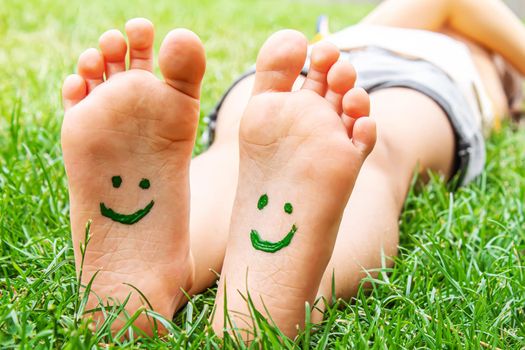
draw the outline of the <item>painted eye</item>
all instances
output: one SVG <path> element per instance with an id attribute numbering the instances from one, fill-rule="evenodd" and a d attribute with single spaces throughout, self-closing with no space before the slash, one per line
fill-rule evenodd
<path id="1" fill-rule="evenodd" d="M 120 187 L 122 183 L 122 179 L 121 176 L 113 176 L 111 179 L 113 187 L 115 188 L 119 188 Z"/>
<path id="2" fill-rule="evenodd" d="M 288 214 L 291 214 L 293 211 L 293 207 L 291 203 L 285 203 L 284 207 L 284 211 Z"/>
<path id="3" fill-rule="evenodd" d="M 263 194 L 259 199 L 257 206 L 259 210 L 262 210 L 268 203 L 268 198 L 267 194 Z"/>
<path id="4" fill-rule="evenodd" d="M 148 179 L 144 178 L 140 181 L 139 186 L 139 187 L 143 189 L 147 189 L 150 188 L 150 181 Z"/>

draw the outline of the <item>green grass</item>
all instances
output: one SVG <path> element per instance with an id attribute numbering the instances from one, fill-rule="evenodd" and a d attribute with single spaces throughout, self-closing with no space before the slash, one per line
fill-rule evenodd
<path id="1" fill-rule="evenodd" d="M 84 48 L 97 45 L 98 34 L 109 28 L 122 28 L 127 18 L 142 16 L 150 18 L 157 26 L 157 49 L 163 35 L 176 25 L 191 28 L 200 35 L 207 49 L 208 67 L 204 83 L 202 113 L 209 111 L 231 81 L 254 61 L 257 50 L 267 36 L 279 28 L 292 27 L 312 36 L 318 14 L 330 14 L 333 31 L 355 22 L 369 10 L 368 6 L 346 5 L 339 2 L 303 1 L 232 1 L 228 0 L 172 1 L 85 1 L 43 0 L 39 1 L 4 1 L 0 10 L 0 348 L 93 348 L 104 342 L 132 348 L 216 348 L 234 346 L 230 338 L 223 342 L 213 335 L 207 323 L 213 305 L 214 289 L 195 297 L 168 325 L 173 335 L 132 341 L 113 339 L 106 329 L 92 334 L 87 323 L 78 317 L 83 305 L 79 300 L 69 228 L 67 187 L 58 137 L 62 115 L 59 98 L 60 81 L 73 70 L 76 59 Z M 525 348 L 525 273 L 524 268 L 525 228 L 525 130 L 514 130 L 507 124 L 501 133 L 493 136 L 488 143 L 488 160 L 485 172 L 476 182 L 452 194 L 437 177 L 422 191 L 410 193 L 402 216 L 400 252 L 394 268 L 382 270 L 367 291 L 362 287 L 354 300 L 341 300 L 327 311 L 323 323 L 312 327 L 314 331 L 301 334 L 294 340 L 279 340 L 279 332 L 259 318 L 261 331 L 254 346 L 300 348 L 455 348 L 470 349 L 489 348 L 516 349 Z M 199 143 L 197 153 L 204 149 Z"/>

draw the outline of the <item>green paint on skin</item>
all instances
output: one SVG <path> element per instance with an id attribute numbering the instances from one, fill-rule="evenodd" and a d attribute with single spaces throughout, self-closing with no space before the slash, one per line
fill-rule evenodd
<path id="1" fill-rule="evenodd" d="M 286 236 L 282 240 L 275 242 L 266 241 L 261 238 L 257 230 L 252 229 L 250 233 L 250 239 L 253 247 L 258 250 L 270 253 L 274 253 L 289 245 L 291 242 L 298 228 L 294 224 Z M 257 206 L 259 210 L 261 210 L 268 205 L 268 198 L 267 194 L 264 194 L 259 198 Z M 284 210 L 287 214 L 291 214 L 293 212 L 293 208 L 292 204 L 287 202 L 284 206 Z"/>
<path id="2" fill-rule="evenodd" d="M 147 179 L 144 178 L 140 181 L 139 186 L 140 188 L 145 189 L 149 189 L 150 185 L 150 181 Z"/>
<path id="3" fill-rule="evenodd" d="M 284 211 L 288 214 L 291 214 L 293 211 L 293 207 L 291 203 L 285 203 L 284 207 Z"/>
<path id="4" fill-rule="evenodd" d="M 112 179 L 112 184 L 114 188 L 119 188 L 122 182 L 122 178 L 119 176 L 113 176 Z"/>
<path id="5" fill-rule="evenodd" d="M 113 209 L 106 207 L 104 203 L 100 203 L 100 210 L 102 215 L 112 220 L 123 224 L 130 225 L 134 224 L 139 221 L 148 214 L 154 205 L 153 199 L 147 206 L 139 210 L 134 213 L 128 215 L 115 212 Z"/>
<path id="6" fill-rule="evenodd" d="M 250 237 L 252 245 L 256 250 L 258 250 L 270 253 L 274 253 L 289 245 L 293 237 L 297 230 L 297 227 L 293 224 L 291 229 L 285 237 L 281 240 L 277 242 L 273 242 L 262 240 L 257 230 L 251 230 Z"/>
<path id="7" fill-rule="evenodd" d="M 268 198 L 267 194 L 263 194 L 259 199 L 258 204 L 257 206 L 259 210 L 262 210 L 268 203 Z"/>
<path id="8" fill-rule="evenodd" d="M 146 216 L 150 212 L 154 205 L 154 201 L 152 199 L 149 204 L 145 207 L 131 214 L 123 214 L 119 213 L 108 207 L 102 202 L 100 204 L 100 209 L 101 215 L 110 219 L 116 222 L 123 223 L 121 224 L 131 225 L 136 223 Z M 114 188 L 119 188 L 122 183 L 122 179 L 121 176 L 113 176 L 111 179 Z M 144 178 L 139 182 L 139 187 L 143 189 L 148 189 L 150 186 L 150 181 Z"/>

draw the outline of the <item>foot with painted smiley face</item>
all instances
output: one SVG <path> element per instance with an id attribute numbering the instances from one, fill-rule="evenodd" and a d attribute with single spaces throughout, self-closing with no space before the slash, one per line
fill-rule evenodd
<path id="1" fill-rule="evenodd" d="M 310 70 L 300 90 L 292 91 L 306 58 L 307 42 L 302 34 L 292 31 L 281 31 L 269 38 L 260 51 L 257 60 L 253 94 L 242 118 L 240 129 L 240 159 L 238 187 L 232 215 L 229 239 L 216 299 L 216 313 L 212 324 L 217 333 L 228 332 L 224 328 L 224 306 L 225 292 L 229 315 L 235 327 L 251 331 L 253 323 L 245 298 L 248 292 L 257 310 L 271 318 L 284 334 L 293 337 L 305 322 L 305 303 L 314 304 L 321 279 L 332 253 L 341 218 L 362 164 L 375 144 L 376 134 L 374 121 L 369 118 L 369 98 L 365 91 L 354 87 L 356 75 L 351 63 L 338 60 L 339 52 L 335 46 L 327 43 L 319 43 L 312 49 Z M 250 332 L 241 332 L 246 340 L 250 339 Z"/>
<path id="2" fill-rule="evenodd" d="M 93 278 L 87 309 L 94 309 L 101 303 L 122 303 L 130 296 L 125 308 L 130 316 L 138 310 L 151 308 L 169 319 L 186 300 L 182 290 L 190 290 L 193 279 L 193 261 L 189 248 L 189 168 L 199 114 L 200 83 L 205 69 L 204 49 L 198 37 L 188 30 L 174 30 L 165 37 L 159 52 L 159 65 L 164 79 L 160 80 L 152 74 L 153 64 L 153 25 L 145 19 L 133 19 L 126 24 L 127 42 L 118 30 L 105 32 L 100 39 L 100 50 L 89 49 L 79 57 L 78 74 L 67 77 L 63 87 L 63 101 L 66 112 L 62 128 L 62 146 L 70 193 L 71 222 L 77 270 L 80 268 L 82 257 L 80 246 L 84 243 L 86 222 L 92 220 L 89 243 L 85 251 L 82 278 L 84 286 Z M 133 323 L 148 334 L 152 332 L 152 318 L 143 314 Z M 102 313 L 94 313 L 93 317 L 99 325 L 103 322 Z M 117 330 L 126 320 L 120 319 L 111 326 Z M 129 51 L 130 65 L 126 71 L 125 57 Z"/>

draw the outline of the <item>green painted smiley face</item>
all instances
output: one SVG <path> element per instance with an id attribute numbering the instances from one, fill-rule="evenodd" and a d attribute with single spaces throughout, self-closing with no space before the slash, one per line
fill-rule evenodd
<path id="1" fill-rule="evenodd" d="M 121 224 L 131 225 L 136 223 L 146 216 L 150 211 L 154 205 L 154 201 L 152 199 L 149 204 L 142 208 L 131 214 L 123 214 L 119 213 L 108 207 L 101 201 L 100 206 L 101 215 Z M 113 176 L 111 180 L 114 188 L 118 188 L 122 185 L 122 180 L 121 176 Z M 150 185 L 150 180 L 143 178 L 139 183 L 139 187 L 144 190 L 149 189 Z"/>
<path id="2" fill-rule="evenodd" d="M 264 240 L 261 238 L 257 230 L 252 229 L 250 233 L 250 237 L 252 245 L 256 250 L 258 250 L 270 253 L 274 253 L 289 245 L 291 242 L 298 228 L 293 224 L 287 235 L 281 240 L 276 242 L 272 242 Z M 267 194 L 263 194 L 259 199 L 257 206 L 260 211 L 265 208 L 268 203 L 268 198 Z M 293 207 L 291 203 L 284 203 L 284 212 L 290 215 L 293 211 Z"/>

